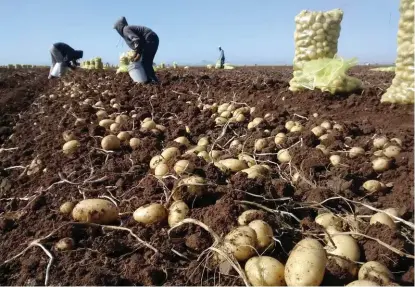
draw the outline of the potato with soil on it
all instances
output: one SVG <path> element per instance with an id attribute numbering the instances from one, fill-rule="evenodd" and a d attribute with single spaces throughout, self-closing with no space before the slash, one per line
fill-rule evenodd
<path id="1" fill-rule="evenodd" d="M 159 163 L 156 167 L 154 171 L 155 176 L 157 179 L 161 179 L 166 175 L 168 174 L 169 170 L 169 168 L 167 164 L 165 163 Z"/>
<path id="2" fill-rule="evenodd" d="M 249 259 L 245 264 L 245 272 L 250 283 L 254 286 L 285 286 L 284 271 L 285 267 L 282 263 L 272 257 L 266 256 L 257 256 Z"/>
<path id="3" fill-rule="evenodd" d="M 109 151 L 110 150 L 115 150 L 119 149 L 121 144 L 119 139 L 114 135 L 110 135 L 106 136 L 102 139 L 101 144 L 102 149 Z"/>
<path id="4" fill-rule="evenodd" d="M 381 283 L 382 285 L 386 285 L 390 284 L 394 280 L 394 276 L 390 270 L 384 265 L 376 261 L 369 261 L 362 265 L 358 273 L 358 279 L 361 280 L 368 280 Z"/>
<path id="5" fill-rule="evenodd" d="M 247 164 L 243 161 L 236 159 L 229 158 L 231 159 L 226 159 L 218 161 L 215 165 L 222 170 L 225 171 L 227 170 L 235 172 L 240 171 L 244 169 L 248 168 Z"/>
<path id="6" fill-rule="evenodd" d="M 64 203 L 60 206 L 60 209 L 59 209 L 61 213 L 66 215 L 71 214 L 76 204 L 77 203 L 72 201 L 68 201 Z"/>
<path id="7" fill-rule="evenodd" d="M 110 119 L 104 119 L 99 122 L 99 126 L 103 127 L 107 129 L 109 129 L 112 124 L 115 123 L 114 120 Z"/>
<path id="8" fill-rule="evenodd" d="M 320 225 L 327 229 L 331 227 L 332 227 L 336 230 L 340 231 L 341 230 L 342 222 L 341 218 L 330 212 L 329 212 L 318 215 L 315 219 L 315 222 Z"/>
<path id="9" fill-rule="evenodd" d="M 187 204 L 184 202 L 179 200 L 179 201 L 172 202 L 174 203 L 169 207 L 168 222 L 169 226 L 172 227 L 174 226 L 186 218 L 189 212 L 189 208 Z"/>
<path id="10" fill-rule="evenodd" d="M 155 169 L 156 168 L 158 164 L 162 163 L 166 163 L 166 160 L 161 155 L 157 155 L 153 157 L 152 158 L 150 161 L 149 165 L 151 169 Z"/>
<path id="11" fill-rule="evenodd" d="M 72 140 L 65 143 L 62 148 L 64 154 L 69 155 L 73 154 L 80 146 L 80 142 L 76 140 Z"/>
<path id="12" fill-rule="evenodd" d="M 206 189 L 206 180 L 203 178 L 199 176 L 193 175 L 194 176 L 185 177 L 178 181 L 172 191 L 172 196 L 174 200 L 182 200 L 193 199 L 199 196 L 203 195 L 203 194 Z"/>
<path id="13" fill-rule="evenodd" d="M 336 255 L 332 257 L 340 267 L 344 269 L 354 277 L 357 273 L 357 266 L 355 262 L 360 260 L 360 250 L 359 246 L 354 238 L 348 235 L 344 235 L 340 234 L 341 235 L 337 235 L 331 236 L 331 240 L 328 241 L 327 247 L 327 251 L 329 258 L 331 254 Z"/>
<path id="14" fill-rule="evenodd" d="M 62 136 L 65 142 L 70 142 L 68 141 L 76 140 L 76 138 L 75 134 L 71 131 L 67 130 L 62 133 Z"/>
<path id="15" fill-rule="evenodd" d="M 285 280 L 288 286 L 319 286 L 321 283 L 324 277 L 327 260 L 326 252 L 321 244 L 316 239 L 306 238 L 297 243 L 291 252 L 285 266 Z"/>
<path id="16" fill-rule="evenodd" d="M 224 238 L 224 249 L 235 257 L 236 260 L 240 261 L 244 261 L 255 255 L 257 253 L 255 252 L 257 245 L 257 237 L 255 231 L 251 228 L 247 226 L 239 226 L 227 234 Z"/>
<path id="17" fill-rule="evenodd" d="M 107 200 L 103 199 L 86 199 L 79 202 L 74 208 L 72 212 L 72 216 L 74 220 L 88 223 L 107 224 L 112 223 L 118 220 L 119 216 L 117 215 L 119 214 L 118 207 L 111 202 Z"/>
<path id="18" fill-rule="evenodd" d="M 174 147 L 170 147 L 165 149 L 164 149 L 161 155 L 167 163 L 168 162 L 171 160 L 180 156 L 180 150 L 178 148 Z"/>
<path id="19" fill-rule="evenodd" d="M 355 281 L 354 281 L 346 285 L 347 286 L 378 286 L 380 285 L 372 281 L 366 280 L 357 280 Z"/>
<path id="20" fill-rule="evenodd" d="M 138 138 L 134 138 L 134 137 L 130 139 L 129 142 L 130 147 L 134 150 L 138 148 L 141 142 L 142 141 Z"/>
<path id="21" fill-rule="evenodd" d="M 135 221 L 148 225 L 160 222 L 166 219 L 167 217 L 167 211 L 163 205 L 156 203 L 152 203 L 154 204 L 148 204 L 138 208 L 133 214 L 133 217 Z"/>
<path id="22" fill-rule="evenodd" d="M 191 173 L 194 169 L 194 164 L 188 160 L 180 160 L 175 163 L 174 168 L 173 168 L 176 173 L 176 174 L 180 175 L 184 173 Z"/>
<path id="23" fill-rule="evenodd" d="M 238 224 L 242 226 L 247 225 L 252 221 L 263 217 L 264 216 L 264 212 L 260 210 L 252 209 L 250 209 L 243 212 L 242 213 L 238 218 Z"/>
<path id="24" fill-rule="evenodd" d="M 257 236 L 257 247 L 259 251 L 268 251 L 273 249 L 275 243 L 273 237 L 273 231 L 270 225 L 266 222 L 262 220 L 253 220 L 247 225 L 254 230 Z"/>
<path id="25" fill-rule="evenodd" d="M 386 225 L 391 229 L 394 230 L 396 230 L 396 225 L 392 218 L 388 215 L 385 213 L 381 212 L 374 214 L 370 219 L 370 225 L 378 223 Z"/>
<path id="26" fill-rule="evenodd" d="M 75 241 L 71 238 L 67 237 L 59 240 L 55 245 L 55 249 L 59 251 L 68 251 L 73 250 L 75 246 Z"/>

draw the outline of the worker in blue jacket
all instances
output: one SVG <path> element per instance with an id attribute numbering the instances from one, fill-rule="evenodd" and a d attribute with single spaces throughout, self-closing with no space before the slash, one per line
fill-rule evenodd
<path id="1" fill-rule="evenodd" d="M 220 67 L 222 69 L 224 68 L 225 58 L 224 51 L 221 47 L 220 45 L 219 47 L 220 55 L 219 57 Z"/>
<path id="2" fill-rule="evenodd" d="M 67 44 L 65 43 L 60 42 L 53 44 L 50 50 L 52 61 L 52 63 L 51 72 L 56 63 L 62 63 L 66 65 L 68 67 L 73 70 L 77 68 L 76 67 L 80 65 L 78 61 L 77 60 L 81 59 L 83 56 L 83 51 L 81 50 L 75 50 Z M 53 78 L 53 76 L 49 75 L 49 79 Z"/>
<path id="3" fill-rule="evenodd" d="M 159 44 L 159 39 L 156 33 L 149 28 L 142 26 L 136 26 L 128 25 L 127 21 L 125 17 L 121 17 L 114 25 L 114 29 L 121 35 L 129 47 L 136 52 L 136 56 L 133 60 L 133 62 L 141 61 L 144 70 L 147 76 L 148 83 L 158 83 L 158 79 L 155 73 L 153 66 L 153 61 L 157 52 Z"/>

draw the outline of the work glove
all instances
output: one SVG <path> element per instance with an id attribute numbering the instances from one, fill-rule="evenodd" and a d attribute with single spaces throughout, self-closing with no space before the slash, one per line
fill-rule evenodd
<path id="1" fill-rule="evenodd" d="M 133 57 L 132 62 L 136 62 L 140 60 L 141 59 L 141 55 L 139 53 L 135 53 L 137 54 Z"/>

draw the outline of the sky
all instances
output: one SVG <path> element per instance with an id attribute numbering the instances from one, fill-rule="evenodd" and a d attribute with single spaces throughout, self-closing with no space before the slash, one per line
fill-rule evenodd
<path id="1" fill-rule="evenodd" d="M 114 23 L 120 16 L 125 16 L 130 25 L 141 25 L 149 27 L 157 33 L 161 42 L 154 62 L 170 63 L 174 61 L 184 65 L 214 63 L 219 55 L 217 47 L 222 46 L 225 52 L 226 62 L 239 65 L 292 64 L 294 53 L 294 43 L 293 36 L 295 29 L 294 17 L 302 10 L 328 10 L 340 7 L 344 12 L 337 54 L 346 58 L 357 57 L 361 63 L 394 63 L 396 55 L 396 43 L 399 15 L 399 0 L 211 0 L 207 1 L 191 0 L 72 0 L 68 1 L 54 0 L 0 0 L 0 34 L 2 38 L 0 45 L 0 65 L 9 64 L 50 64 L 49 47 L 56 42 L 65 42 L 74 48 L 84 51 L 84 60 L 99 56 L 106 62 L 117 64 L 120 53 L 127 51 L 128 47 L 112 27 Z"/>

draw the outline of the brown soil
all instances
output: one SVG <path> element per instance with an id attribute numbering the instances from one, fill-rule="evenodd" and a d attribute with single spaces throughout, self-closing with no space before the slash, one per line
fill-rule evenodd
<path id="1" fill-rule="evenodd" d="M 222 237 L 237 225 L 237 217 L 245 210 L 252 207 L 239 201 L 255 202 L 272 209 L 290 212 L 302 220 L 301 225 L 291 217 L 264 211 L 259 217 L 272 225 L 277 240 L 275 249 L 266 253 L 284 263 L 294 245 L 307 233 L 322 234 L 313 221 L 321 208 L 317 203 L 338 195 L 380 208 L 396 207 L 405 212 L 403 218 L 413 222 L 414 140 L 413 106 L 380 104 L 381 95 L 391 83 L 393 74 L 369 71 L 365 68 L 355 68 L 352 73 L 364 81 L 365 87 L 361 93 L 349 95 L 332 95 L 313 90 L 294 94 L 287 90 L 292 68 L 286 67 L 244 68 L 229 71 L 194 69 L 166 70 L 159 73 L 162 86 L 143 86 L 133 84 L 127 74 L 116 75 L 111 71 L 78 71 L 61 80 L 47 81 L 47 70 L 0 70 L 0 148 L 9 149 L 0 151 L 0 285 L 44 285 L 48 256 L 38 246 L 34 246 L 21 256 L 7 263 L 3 263 L 23 250 L 32 241 L 60 228 L 41 243 L 54 256 L 49 275 L 50 285 L 244 285 L 234 270 L 222 275 L 198 256 L 214 242 L 208 232 L 194 225 L 185 225 L 169 233 L 166 221 L 147 227 L 135 222 L 130 214 L 138 207 L 153 202 L 167 203 L 165 194 L 172 190 L 176 182 L 174 178 L 163 179 L 163 184 L 154 178 L 148 164 L 151 158 L 167 146 L 178 146 L 182 152 L 187 149 L 172 141 L 179 136 L 185 136 L 195 145 L 200 137 L 207 136 L 211 141 L 208 147 L 221 135 L 223 128 L 216 126 L 210 110 L 202 110 L 200 105 L 233 101 L 257 107 L 255 112 L 242 123 L 230 123 L 225 135 L 216 142 L 214 149 L 226 149 L 221 158 L 233 158 L 237 153 L 226 146 L 235 135 L 241 136 L 245 152 L 252 153 L 255 139 L 286 132 L 284 125 L 287 120 L 301 121 L 306 131 L 291 134 L 282 148 L 290 147 L 293 157 L 291 164 L 276 165 L 278 147 L 269 139 L 268 146 L 256 160 L 267 161 L 272 170 L 270 176 L 260 179 L 249 179 L 242 173 L 227 174 L 196 156 L 188 157 L 196 167 L 194 173 L 208 180 L 203 196 L 187 200 L 191 210 L 189 216 L 205 223 Z M 117 225 L 131 229 L 136 235 L 156 248 L 158 253 L 140 244 L 128 232 L 85 225 L 68 224 L 73 219 L 58 212 L 60 205 L 66 201 L 78 201 L 99 196 L 111 197 L 116 201 L 123 215 Z M 137 151 L 124 144 L 120 150 L 108 154 L 100 151 L 100 138 L 109 133 L 98 125 L 95 107 L 80 104 L 85 98 L 103 102 L 108 114 L 122 112 L 137 116 L 124 127 L 143 142 Z M 413 285 L 413 261 L 401 257 L 371 239 L 358 240 L 362 250 L 362 261 L 377 260 L 387 265 L 395 274 L 397 284 Z M 323 142 L 331 151 L 345 151 L 351 146 L 362 146 L 368 155 L 352 160 L 340 152 L 343 161 L 340 167 L 331 166 L 327 156 L 315 148 L 321 141 L 308 131 L 325 119 L 343 125 L 343 132 L 335 131 Z M 372 138 L 374 133 L 403 139 L 402 151 L 388 171 L 378 174 L 371 169 Z M 367 219 L 361 231 L 407 253 L 413 254 L 413 248 L 403 234 L 413 241 L 412 234 L 401 225 L 396 233 L 382 225 L 367 226 Z M 352 279 L 332 262 L 328 265 L 324 285 L 348 284 Z M 325 206 L 340 214 L 355 212 L 359 214 L 374 214 L 357 206 L 350 205 L 341 200 L 326 201 Z M 72 130 L 82 145 L 74 154 L 66 157 L 62 152 L 64 130 Z M 380 193 L 365 196 L 361 186 L 368 178 L 394 184 Z M 164 134 L 140 131 L 140 123 L 147 116 L 166 127 Z M 53 246 L 64 237 L 74 238 L 75 248 L 69 251 L 59 251 Z M 272 114 L 256 129 L 247 131 L 246 127 L 249 120 L 267 113 Z M 290 177 L 297 170 L 307 179 L 294 184 Z M 121 105 L 120 111 L 110 106 L 112 97 Z M 76 117 L 86 119 L 86 125 L 74 125 Z M 35 158 L 39 166 L 26 169 Z M 71 97 L 75 85 L 80 92 Z M 74 184 L 62 182 L 62 178 L 66 179 Z"/>

